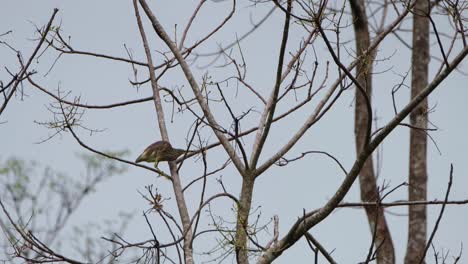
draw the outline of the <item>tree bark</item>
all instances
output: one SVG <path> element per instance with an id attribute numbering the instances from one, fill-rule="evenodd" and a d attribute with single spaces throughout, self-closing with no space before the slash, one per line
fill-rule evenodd
<path id="1" fill-rule="evenodd" d="M 240 198 L 237 215 L 237 223 L 236 230 L 235 247 L 237 264 L 244 264 L 249 263 L 248 254 L 248 242 L 247 244 L 248 236 L 248 220 L 250 212 L 252 197 L 254 186 L 255 178 L 247 176 L 243 178 L 241 191 Z"/>
<path id="2" fill-rule="evenodd" d="M 427 128 L 427 118 L 428 104 L 426 98 L 410 113 L 410 123 L 412 127 L 418 127 L 410 130 L 409 177 L 409 201 L 425 201 L 427 198 L 427 138 L 425 129 Z M 429 48 L 429 18 L 427 17 L 429 10 L 429 1 L 421 0 L 416 2 L 413 15 L 413 36 L 411 98 L 413 98 L 423 89 L 427 86 L 428 80 Z M 409 213 L 407 250 L 405 260 L 405 264 L 416 263 L 420 263 L 426 245 L 427 233 L 427 218 L 425 205 L 414 205 L 408 207 Z"/>
<path id="3" fill-rule="evenodd" d="M 364 88 L 370 103 L 372 92 L 372 74 L 374 54 L 365 56 L 364 53 L 370 46 L 370 38 L 367 18 L 364 6 L 365 0 L 350 0 L 354 26 L 356 43 L 357 56 L 360 57 L 360 62 L 357 67 L 357 82 Z M 382 264 L 390 264 L 395 263 L 394 248 L 390 232 L 385 217 L 383 207 L 367 206 L 365 209 L 370 227 L 374 240 L 374 247 L 377 252 L 377 263 Z M 370 116 L 366 104 L 366 99 L 362 92 L 356 88 L 355 127 L 356 149 L 358 155 L 363 149 L 366 143 L 368 134 L 368 122 Z M 359 177 L 361 200 L 365 202 L 372 202 L 379 201 L 380 195 L 378 191 L 372 156 L 369 156 L 361 169 Z"/>

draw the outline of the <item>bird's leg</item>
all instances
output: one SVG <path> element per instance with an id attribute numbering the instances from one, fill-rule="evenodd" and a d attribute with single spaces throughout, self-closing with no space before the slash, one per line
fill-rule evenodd
<path id="1" fill-rule="evenodd" d="M 159 161 L 156 160 L 154 164 L 154 166 L 157 170 L 158 168 Z"/>

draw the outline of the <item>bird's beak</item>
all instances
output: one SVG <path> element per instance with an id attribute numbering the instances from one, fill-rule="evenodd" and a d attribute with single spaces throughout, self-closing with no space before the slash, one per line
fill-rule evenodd
<path id="1" fill-rule="evenodd" d="M 135 161 L 135 163 L 138 163 L 142 161 L 142 155 L 140 155 Z"/>

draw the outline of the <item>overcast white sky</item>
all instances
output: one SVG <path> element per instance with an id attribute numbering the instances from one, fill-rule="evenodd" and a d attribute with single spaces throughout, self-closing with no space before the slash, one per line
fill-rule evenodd
<path id="1" fill-rule="evenodd" d="M 35 45 L 30 39 L 36 37 L 33 24 L 44 26 L 55 7 L 60 9 L 57 20 L 66 36 L 71 35 L 71 42 L 75 48 L 126 57 L 124 44 L 131 49 L 138 60 L 145 60 L 131 1 L 18 1 L 3 1 L 0 11 L 0 33 L 13 30 L 12 34 L 1 38 L 28 56 Z M 446 189 L 450 164 L 454 165 L 454 185 L 450 199 L 468 199 L 468 160 L 466 152 L 468 148 L 468 133 L 466 76 L 455 72 L 430 96 L 429 105 L 436 108 L 429 118 L 440 130 L 431 134 L 440 148 L 440 155 L 434 144 L 429 143 L 429 199 L 442 199 Z M 261 221 L 266 222 L 277 213 L 280 218 L 280 236 L 284 235 L 287 229 L 303 212 L 323 205 L 341 182 L 343 175 L 333 162 L 321 156 L 308 156 L 288 167 L 274 168 L 261 177 L 256 184 L 253 207 L 261 206 Z M 84 169 L 76 154 L 85 152 L 68 133 L 42 144 L 35 144 L 52 133 L 33 121 L 48 121 L 51 117 L 45 106 L 52 100 L 26 84 L 24 98 L 15 97 L 0 118 L 0 160 L 15 157 L 37 161 L 79 178 Z M 137 90 L 127 81 L 133 78 L 131 66 L 121 63 L 71 55 L 64 55 L 49 75 L 44 76 L 57 54 L 49 51 L 32 67 L 38 70 L 35 79 L 50 90 L 60 87 L 82 98 L 82 102 L 102 104 L 141 98 L 151 95 L 150 87 L 146 85 Z M 156 184 L 164 195 L 172 197 L 170 184 L 143 170 L 130 168 L 127 173 L 110 179 L 98 186 L 96 192 L 84 200 L 82 205 L 72 218 L 63 236 L 71 235 L 72 227 L 114 218 L 120 211 L 136 213 L 126 235 L 134 241 L 151 238 L 140 214 L 149 207 L 138 193 L 145 185 Z M 91 136 L 82 130 L 79 134 L 88 144 L 100 150 L 131 150 L 128 159 L 133 160 L 147 145 L 160 138 L 153 103 L 147 103 L 109 110 L 87 110 L 84 119 L 88 127 L 107 130 Z M 323 150 L 332 153 L 349 169 L 355 158 L 353 127 L 353 91 L 348 91 L 326 117 L 310 130 L 288 157 L 294 157 L 307 150 Z M 371 238 L 363 209 L 342 209 L 337 211 L 311 231 L 327 249 L 331 250 L 339 263 L 354 263 L 364 260 Z M 278 11 L 255 33 L 241 43 L 248 65 L 248 80 L 266 96 L 273 85 L 283 17 Z M 378 124 L 382 125 L 393 116 L 391 89 L 400 79 L 397 75 L 409 70 L 410 52 L 398 43 L 395 38 L 390 38 L 380 47 L 379 58 L 390 57 L 376 66 L 376 71 L 388 71 L 375 76 L 373 98 Z M 395 186 L 406 181 L 408 168 L 408 147 L 409 129 L 402 127 L 393 132 L 385 141 L 383 147 L 383 159 L 379 181 Z M 468 206 L 448 206 L 434 242 L 436 248 L 457 255 L 461 244 L 468 245 Z M 200 52 L 214 51 L 219 44 L 233 41 L 249 29 L 250 20 L 257 21 L 272 7 L 264 4 L 252 9 L 245 1 L 237 5 L 238 13 L 228 25 L 207 45 L 202 46 Z M 197 2 L 193 1 L 159 1 L 155 13 L 173 37 L 174 24 L 178 24 L 179 36 Z M 187 41 L 192 44 L 228 12 L 231 3 L 227 2 L 209 2 L 202 10 L 202 15 L 195 23 Z M 405 251 L 407 227 L 406 208 L 393 208 L 387 216 L 396 248 L 398 263 L 402 263 Z M 297 130 L 310 108 L 273 127 L 265 152 L 271 154 Z M 185 140 L 191 120 L 190 114 L 176 115 L 174 122 L 170 122 L 171 105 L 167 104 L 166 112 L 171 140 L 176 147 L 185 147 Z M 312 256 L 302 240 L 278 259 L 278 263 L 310 263 Z M 213 58 L 204 58 L 191 65 L 199 81 L 207 71 L 214 81 L 221 80 L 232 73 L 224 68 L 200 67 L 209 63 Z M 236 98 L 234 86 L 227 92 L 238 114 L 255 104 L 258 111 L 261 104 L 250 94 L 242 93 Z M 229 191 L 238 195 L 240 178 L 232 166 L 221 174 Z M 15 57 L 3 45 L 0 49 L 0 77 L 4 81 L 7 75 L 3 67 L 16 67 Z M 202 174 L 200 160 L 191 159 L 182 173 L 184 184 Z M 160 84 L 169 88 L 190 88 L 177 70 L 161 80 Z M 326 50 L 321 47 L 316 51 L 321 67 L 318 73 L 319 80 L 323 80 Z M 198 187 L 186 195 L 193 214 L 199 198 Z M 218 149 L 208 153 L 214 167 L 225 159 L 225 155 Z M 291 47 L 296 47 L 304 32 L 297 27 L 291 33 Z M 153 50 L 166 49 L 147 26 Z M 357 202 L 360 197 L 356 183 L 344 200 Z M 215 203 L 212 211 L 229 212 L 230 203 L 224 201 Z M 409 90 L 404 88 L 398 95 L 398 106 L 403 107 L 408 100 Z M 440 207 L 429 207 L 429 229 L 431 230 Z M 406 199 L 406 189 L 402 189 L 388 197 L 389 201 Z M 209 195 L 220 191 L 214 176 L 209 182 Z M 243 125 L 244 129 L 254 126 L 259 114 L 254 113 Z M 215 115 L 222 124 L 229 124 L 228 114 L 219 112 Z M 199 240 L 200 246 L 195 249 L 199 253 L 214 241 Z M 179 214 L 169 200 L 166 207 L 174 216 Z M 332 66 L 327 84 L 333 83 L 336 75 Z M 146 71 L 140 67 L 138 76 L 142 79 L 146 78 Z M 439 64 L 435 62 L 431 67 L 432 77 Z M 461 69 L 468 72 L 467 62 L 461 64 Z M 344 34 L 344 39 L 350 39 L 350 28 Z M 432 52 L 438 56 L 435 45 Z M 103 234 L 95 233 L 96 239 Z"/>

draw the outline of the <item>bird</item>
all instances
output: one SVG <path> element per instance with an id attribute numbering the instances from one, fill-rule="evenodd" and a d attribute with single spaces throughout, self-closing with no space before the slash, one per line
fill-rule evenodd
<path id="1" fill-rule="evenodd" d="M 191 152 L 193 151 L 188 151 L 181 149 L 173 148 L 171 144 L 167 141 L 161 140 L 163 141 L 158 141 L 148 146 L 138 157 L 135 161 L 135 163 L 144 162 L 154 162 L 154 167 L 157 168 L 159 161 L 175 161 L 178 157 L 187 152 Z"/>

